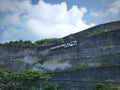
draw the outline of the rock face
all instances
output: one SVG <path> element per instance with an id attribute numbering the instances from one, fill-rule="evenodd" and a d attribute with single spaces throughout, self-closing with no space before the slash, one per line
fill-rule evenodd
<path id="1" fill-rule="evenodd" d="M 46 70 L 51 71 L 58 71 L 72 69 L 76 69 L 76 67 L 100 67 L 104 65 L 112 66 L 116 65 L 119 66 L 120 62 L 120 21 L 116 21 L 118 22 L 113 22 L 99 25 L 88 29 L 78 33 L 72 34 L 63 38 L 65 42 L 65 43 L 60 45 L 48 47 L 40 47 L 24 48 L 8 46 L 0 46 L 0 66 L 1 68 L 10 69 L 14 70 L 18 72 L 22 71 L 24 69 L 30 69 L 37 70 L 39 69 L 35 67 L 38 65 L 45 67 Z M 92 71 L 88 69 L 89 70 L 78 72 L 80 71 L 76 71 L 66 74 L 55 74 L 58 79 L 58 81 L 63 79 L 61 78 L 64 77 L 68 77 L 68 80 L 75 79 L 83 80 L 92 81 L 96 80 L 100 78 L 99 74 L 102 74 L 101 78 L 106 79 L 107 76 L 112 75 L 108 78 L 114 78 L 118 79 L 118 77 L 120 77 L 120 68 L 118 67 L 109 68 L 111 67 L 108 68 L 104 68 L 92 70 Z M 93 90 L 93 86 L 92 89 L 86 89 L 84 88 L 79 90 Z M 80 76 L 80 78 L 74 75 L 80 75 L 80 74 L 84 76 Z M 118 76 L 114 76 L 113 74 L 117 74 Z M 71 85 L 68 82 L 67 86 Z M 90 87 L 89 84 L 86 88 Z M 77 84 L 81 86 L 83 84 Z M 93 75 L 96 74 L 96 76 Z M 70 89 L 65 89 L 68 90 Z"/>
<path id="2" fill-rule="evenodd" d="M 80 32 L 64 37 L 66 47 L 62 47 L 54 49 L 51 49 L 52 47 L 53 46 L 49 47 L 42 48 L 44 47 L 23 48 L 7 46 L 0 46 L 0 67 L 2 67 L 8 69 L 12 69 L 16 71 L 21 71 L 24 69 L 33 69 L 37 70 L 36 65 L 40 65 L 44 67 L 48 70 L 53 70 L 51 71 L 58 70 L 62 70 L 68 68 L 72 68 L 78 66 L 99 66 L 103 64 L 104 63 L 120 63 L 120 59 L 119 61 L 120 55 L 120 21 L 116 22 L 114 22 L 100 25 L 90 28 L 81 32 Z M 77 41 L 77 44 L 72 46 L 70 41 Z M 71 39 L 72 36 L 72 40 Z"/>
<path id="3" fill-rule="evenodd" d="M 94 68 L 85 70 L 77 70 L 70 72 L 60 72 L 54 73 L 54 75 L 52 79 L 51 78 L 50 82 L 55 83 L 56 83 L 60 86 L 59 88 L 66 90 L 73 90 L 72 88 L 79 90 L 99 90 L 101 89 L 96 89 L 96 83 L 103 83 L 108 80 L 112 80 L 116 81 L 115 85 L 118 86 L 116 85 L 120 86 L 120 67 L 102 67 L 98 68 Z M 118 89 L 113 89 L 116 90 Z M 101 90 L 103 90 L 102 88 Z M 109 90 L 108 88 L 107 90 Z"/>

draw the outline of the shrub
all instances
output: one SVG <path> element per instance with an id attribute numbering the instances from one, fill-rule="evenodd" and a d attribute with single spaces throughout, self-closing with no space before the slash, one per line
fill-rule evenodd
<path id="1" fill-rule="evenodd" d="M 107 33 L 109 31 L 107 30 L 103 30 L 104 33 Z"/>
<path id="2" fill-rule="evenodd" d="M 7 71 L 0 69 L 0 83 L 1 87 L 4 87 L 10 90 L 15 90 L 13 89 L 18 90 L 31 90 L 31 87 L 39 82 L 47 82 L 48 80 L 51 76 L 43 71 L 44 72 L 39 72 L 31 70 L 27 70 L 21 73 L 22 74 L 18 74 L 15 72 L 11 71 Z"/>
<path id="3" fill-rule="evenodd" d="M 107 90 L 120 90 L 120 88 L 116 86 L 110 86 L 112 87 L 108 87 Z"/>
<path id="4" fill-rule="evenodd" d="M 47 39 L 44 39 L 36 41 L 33 43 L 29 40 L 22 41 L 24 40 L 13 41 L 7 42 L 3 44 L 0 45 L 3 45 L 15 46 L 22 47 L 29 47 L 41 45 L 43 46 L 47 46 L 51 45 L 60 44 L 64 43 L 64 40 L 60 38 L 51 38 Z"/>
<path id="5" fill-rule="evenodd" d="M 46 46 L 54 44 L 60 44 L 64 43 L 64 40 L 63 39 L 55 38 L 51 38 L 49 39 L 44 39 L 36 41 L 35 40 L 35 45 L 42 45 Z"/>
<path id="6" fill-rule="evenodd" d="M 109 80 L 106 80 L 102 83 L 98 82 L 97 84 L 96 82 L 96 90 L 120 90 L 120 86 L 114 83 L 118 82 L 117 81 L 112 79 L 107 79 Z"/>
<path id="7" fill-rule="evenodd" d="M 77 66 L 76 69 L 79 70 L 84 70 L 88 68 L 89 67 L 83 66 Z"/>
<path id="8" fill-rule="evenodd" d="M 99 90 L 103 90 L 104 86 L 104 84 L 102 83 L 96 83 L 96 89 Z"/>
<path id="9" fill-rule="evenodd" d="M 58 90 L 58 85 L 56 84 L 50 84 L 52 83 L 45 85 L 42 90 Z"/>
<path id="10" fill-rule="evenodd" d="M 94 31 L 93 30 L 92 35 L 96 35 L 97 33 L 98 32 Z"/>
<path id="11" fill-rule="evenodd" d="M 112 79 L 108 79 L 104 81 L 106 82 L 104 83 L 114 83 L 118 81 Z"/>

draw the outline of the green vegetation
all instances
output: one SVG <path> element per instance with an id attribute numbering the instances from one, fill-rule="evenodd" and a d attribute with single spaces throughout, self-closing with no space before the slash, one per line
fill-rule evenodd
<path id="1" fill-rule="evenodd" d="M 41 45 L 45 46 L 57 44 L 61 44 L 65 42 L 63 41 L 65 40 L 56 38 L 52 38 L 50 39 L 44 39 L 36 41 L 35 40 L 35 45 Z"/>
<path id="2" fill-rule="evenodd" d="M 103 87 L 104 89 L 104 84 L 99 82 L 97 83 L 96 84 L 96 89 L 99 90 L 104 90 Z"/>
<path id="3" fill-rule="evenodd" d="M 12 46 L 23 47 L 27 47 L 40 46 L 48 46 L 53 45 L 60 44 L 64 43 L 64 40 L 63 39 L 55 38 L 52 38 L 48 39 L 44 39 L 36 41 L 34 43 L 29 40 L 24 40 L 26 41 L 21 40 L 17 41 L 11 41 L 7 43 L 4 44 L 0 44 L 1 45 L 7 45 Z"/>
<path id="4" fill-rule="evenodd" d="M 92 69 L 106 67 L 120 67 L 120 64 L 118 63 L 108 63 L 104 62 L 99 66 L 80 66 L 82 65 L 77 66 L 74 68 L 69 68 L 65 69 L 62 71 L 60 72 L 70 72 L 76 70 L 83 70 Z"/>
<path id="5" fill-rule="evenodd" d="M 67 68 L 62 71 L 59 72 L 70 72 L 76 70 L 84 70 L 92 68 L 95 68 L 91 66 L 84 66 L 78 65 L 80 66 L 77 66 L 73 68 Z"/>
<path id="6" fill-rule="evenodd" d="M 24 40 L 26 41 L 20 40 L 18 41 L 11 41 L 0 45 L 3 45 L 13 46 L 22 47 L 30 47 L 34 46 L 34 42 L 33 44 L 30 40 Z"/>
<path id="7" fill-rule="evenodd" d="M 94 31 L 93 30 L 92 35 L 96 35 L 97 33 L 98 32 Z"/>
<path id="8" fill-rule="evenodd" d="M 101 82 L 96 83 L 96 90 L 120 90 L 120 87 L 117 83 L 116 85 L 117 81 L 112 79 L 108 79 L 108 80 L 103 81 L 105 82 L 99 83 Z"/>
<path id="9" fill-rule="evenodd" d="M 64 72 L 68 72 L 76 70 L 83 70 L 92 69 L 106 67 L 120 67 L 120 63 L 109 63 L 103 62 L 101 65 L 97 66 L 84 66 L 80 65 L 73 68 L 70 68 L 64 69 L 63 73 Z"/>
<path id="10" fill-rule="evenodd" d="M 50 84 L 45 85 L 42 90 L 58 90 L 58 85 L 57 84 L 53 84 L 49 83 Z"/>
<path id="11" fill-rule="evenodd" d="M 77 66 L 76 69 L 79 70 L 85 70 L 90 67 L 87 66 Z"/>
<path id="12" fill-rule="evenodd" d="M 105 80 L 105 83 L 116 83 L 117 81 L 113 79 L 109 79 Z"/>
<path id="13" fill-rule="evenodd" d="M 100 66 L 103 67 L 110 67 L 115 66 L 116 67 L 120 67 L 120 64 L 118 63 L 105 63 L 105 62 Z"/>
<path id="14" fill-rule="evenodd" d="M 91 69 L 103 67 L 120 67 L 120 64 L 118 63 L 105 63 L 105 61 L 102 65 L 98 66 L 78 66 L 77 65 L 76 70 L 82 70 Z M 71 70 L 72 70 L 72 69 L 71 68 Z M 70 71 L 70 70 L 69 69 L 69 71 Z"/>
<path id="15" fill-rule="evenodd" d="M 27 47 L 31 47 L 35 45 L 29 40 L 24 40 L 26 41 L 20 40 L 18 41 L 11 41 L 8 43 L 6 43 L 7 45 L 14 46 Z"/>
<path id="16" fill-rule="evenodd" d="M 106 29 L 101 32 L 106 33 L 110 31 Z M 96 30 L 95 32 L 94 30 L 92 33 L 93 36 L 97 34 Z"/>
<path id="17" fill-rule="evenodd" d="M 105 29 L 105 30 L 102 31 L 105 33 L 109 32 L 109 31 Z"/>
<path id="18" fill-rule="evenodd" d="M 41 83 L 45 82 L 49 81 L 48 80 L 51 76 L 47 74 L 44 72 L 39 72 L 31 70 L 24 71 L 20 74 L 16 73 L 12 71 L 7 71 L 0 69 L 0 86 L 6 88 L 10 90 L 31 90 L 31 89 L 33 86 L 34 85 L 40 82 L 43 82 Z"/>

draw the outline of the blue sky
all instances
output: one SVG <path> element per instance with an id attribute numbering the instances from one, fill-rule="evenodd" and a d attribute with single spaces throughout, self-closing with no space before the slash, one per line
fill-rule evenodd
<path id="1" fill-rule="evenodd" d="M 0 0 L 0 43 L 7 42 L 12 40 L 13 41 L 22 39 L 25 40 L 31 40 L 33 41 L 42 39 L 47 38 L 59 37 L 63 37 L 72 33 L 78 32 L 93 26 L 103 23 L 111 22 L 120 20 L 120 0 Z"/>

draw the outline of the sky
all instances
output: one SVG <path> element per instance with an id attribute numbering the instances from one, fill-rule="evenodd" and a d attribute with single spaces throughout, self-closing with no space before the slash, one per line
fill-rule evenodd
<path id="1" fill-rule="evenodd" d="M 60 38 L 68 35 L 74 33 L 79 32 L 91 27 L 104 23 L 115 21 L 119 21 L 120 19 L 120 0 L 0 0 L 0 43 L 1 43 L 18 40 L 22 39 L 23 40 L 30 40 L 34 42 L 34 41 L 43 39 L 48 38 Z"/>

